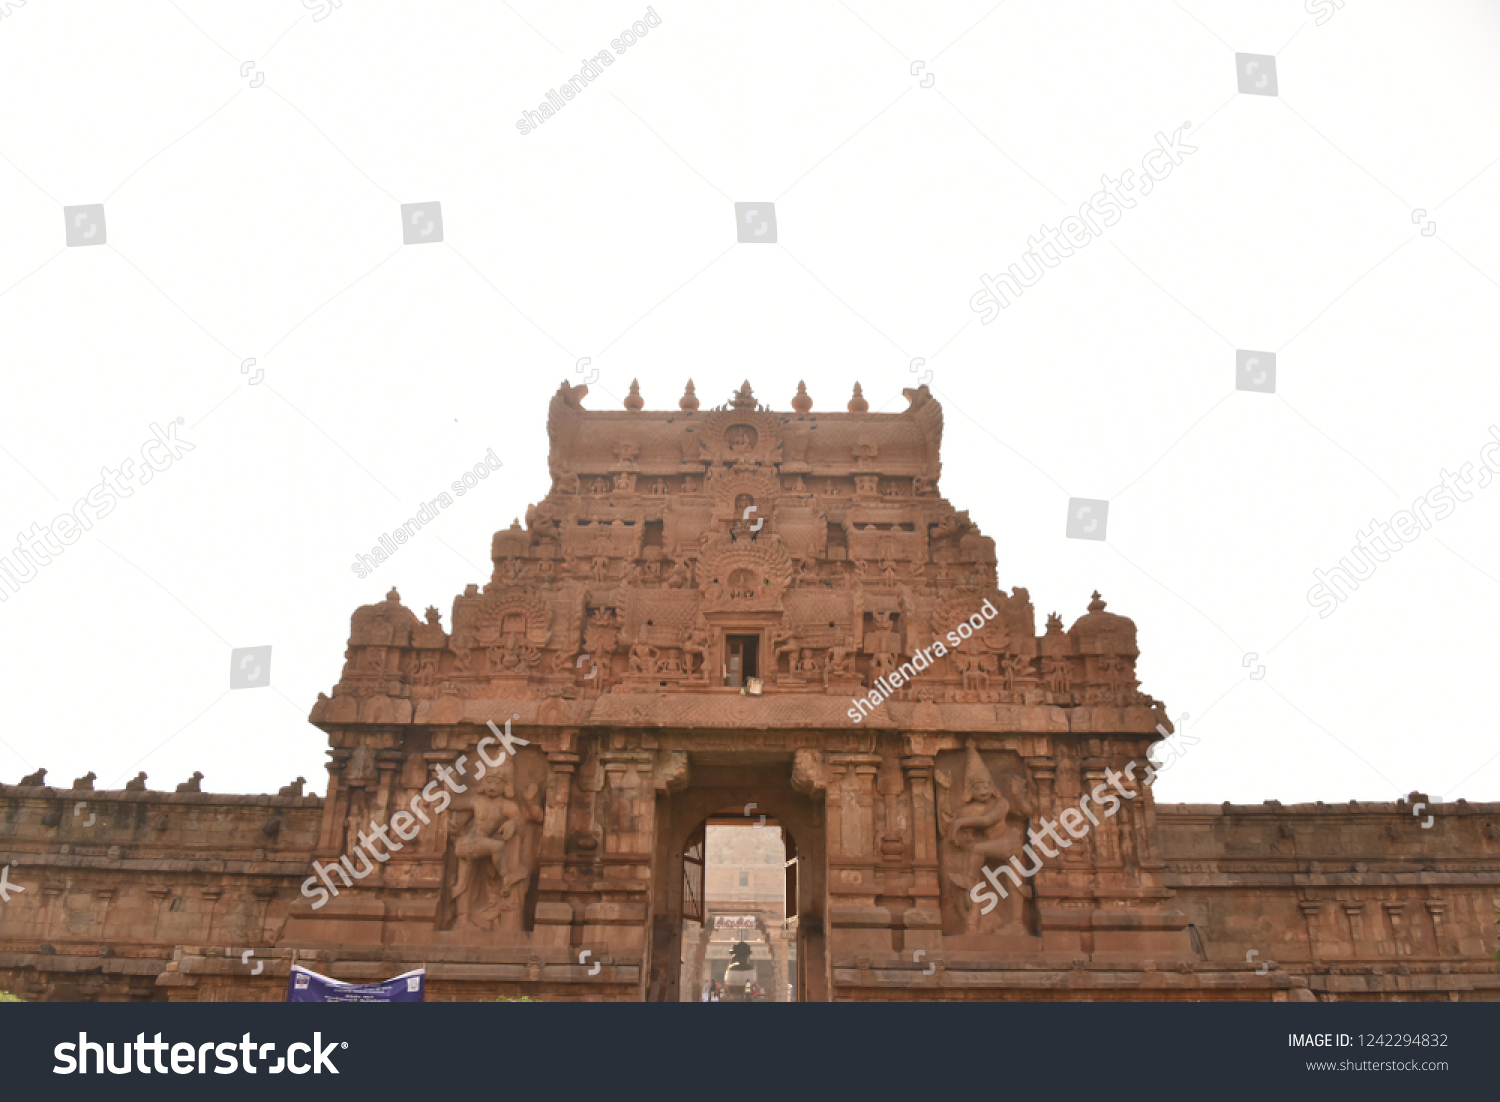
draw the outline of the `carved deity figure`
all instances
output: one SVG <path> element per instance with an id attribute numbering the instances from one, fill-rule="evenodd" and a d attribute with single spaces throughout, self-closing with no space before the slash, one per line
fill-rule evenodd
<path id="1" fill-rule="evenodd" d="M 986 690 L 989 686 L 989 678 L 987 674 L 981 667 L 978 656 L 960 652 L 954 655 L 954 665 L 960 675 L 962 687 L 965 691 Z"/>
<path id="2" fill-rule="evenodd" d="M 540 661 L 540 652 L 534 647 L 519 640 L 514 632 L 507 634 L 502 647 L 490 647 L 491 671 L 509 674 L 526 674 Z"/>
<path id="3" fill-rule="evenodd" d="M 822 668 L 818 661 L 814 651 L 807 649 L 802 649 L 797 664 L 797 672 L 804 677 L 816 677 L 822 672 Z"/>
<path id="4" fill-rule="evenodd" d="M 652 675 L 657 672 L 657 663 L 660 653 L 658 649 L 639 640 L 631 646 L 629 654 L 629 669 L 632 674 Z"/>
<path id="5" fill-rule="evenodd" d="M 879 645 L 880 649 L 873 657 L 871 666 L 872 680 L 877 680 L 883 676 L 887 676 L 899 666 L 899 657 L 890 650 L 890 645 L 887 639 L 882 638 Z"/>
<path id="6" fill-rule="evenodd" d="M 829 649 L 827 660 L 823 667 L 823 682 L 826 690 L 831 677 L 852 675 L 855 671 L 853 655 L 849 648 L 837 644 Z"/>
<path id="7" fill-rule="evenodd" d="M 596 554 L 591 557 L 590 568 L 590 573 L 595 582 L 602 583 L 606 580 L 608 573 L 610 560 L 607 554 Z"/>
<path id="8" fill-rule="evenodd" d="M 1030 661 L 1016 654 L 1005 658 L 1001 664 L 1004 677 L 1004 686 L 1007 691 L 1013 691 L 1019 688 L 1021 679 L 1029 677 L 1031 673 Z"/>
<path id="9" fill-rule="evenodd" d="M 952 779 L 940 769 L 933 773 L 939 787 L 939 826 L 945 843 L 941 855 L 945 875 L 966 932 L 1025 933 L 1024 902 L 1033 893 L 1027 880 L 1017 887 L 1004 873 L 998 877 L 1008 892 L 986 917 L 969 895 L 971 888 L 982 880 L 986 863 L 996 870 L 1014 855 L 1022 855 L 1026 827 L 1034 811 L 1023 778 L 1007 773 L 998 788 L 973 739 L 967 741 L 960 805 L 953 807 Z"/>
<path id="10" fill-rule="evenodd" d="M 514 759 L 507 756 L 498 768 L 479 781 L 466 801 L 472 818 L 454 845 L 459 870 L 452 894 L 459 923 L 484 929 L 521 930 L 522 908 L 531 871 L 532 858 L 525 828 L 527 823 L 540 824 L 544 814 L 536 802 L 537 784 L 528 784 L 520 801 L 515 800 Z"/>
<path id="11" fill-rule="evenodd" d="M 774 672 L 779 670 L 780 659 L 783 654 L 790 655 L 788 667 L 789 672 L 795 674 L 798 653 L 801 648 L 789 617 L 784 614 L 782 619 L 772 632 L 771 641 L 771 651 L 772 655 L 771 668 Z"/>
<path id="12" fill-rule="evenodd" d="M 707 680 L 707 657 L 710 635 L 705 622 L 701 620 L 684 630 L 682 637 L 682 650 L 686 668 L 685 672 L 690 676 L 694 673 L 692 655 L 698 655 L 699 667 L 704 679 Z"/>
<path id="13" fill-rule="evenodd" d="M 450 640 L 450 646 L 456 657 L 454 673 L 471 673 L 472 649 L 473 639 L 465 632 L 455 634 Z"/>
<path id="14" fill-rule="evenodd" d="M 1043 658 L 1042 673 L 1051 692 L 1060 694 L 1069 692 L 1071 688 L 1071 673 L 1069 665 L 1065 658 L 1049 658 Z"/>

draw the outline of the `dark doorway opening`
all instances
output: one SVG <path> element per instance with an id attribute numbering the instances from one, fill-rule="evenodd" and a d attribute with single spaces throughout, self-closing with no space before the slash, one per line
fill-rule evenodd
<path id="1" fill-rule="evenodd" d="M 737 688 L 744 686 L 747 679 L 759 677 L 758 662 L 758 651 L 759 637 L 755 635 L 727 635 L 726 641 L 725 685 Z"/>
<path id="2" fill-rule="evenodd" d="M 684 1002 L 797 1002 L 796 901 L 796 849 L 776 820 L 722 814 L 711 817 L 690 836 L 683 872 L 698 881 L 684 895 L 679 991 Z M 703 902 L 696 915 L 687 901 L 694 895 Z M 690 853 L 702 864 L 687 865 Z"/>

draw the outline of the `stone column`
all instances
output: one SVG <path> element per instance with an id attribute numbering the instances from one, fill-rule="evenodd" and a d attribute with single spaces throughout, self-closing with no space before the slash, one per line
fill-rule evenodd
<path id="1" fill-rule="evenodd" d="M 873 861 L 877 859 L 874 834 L 874 782 L 881 759 L 878 754 L 829 754 L 829 777 L 828 792 L 829 814 L 828 833 L 830 858 L 840 858 L 846 861 Z"/>
<path id="2" fill-rule="evenodd" d="M 570 805 L 572 779 L 576 772 L 580 757 L 576 752 L 556 751 L 547 754 L 549 769 L 545 797 L 544 819 L 539 854 L 539 863 L 543 871 L 543 879 L 561 879 L 566 846 L 566 834 Z M 571 745 L 571 740 L 565 737 L 565 745 Z"/>
<path id="3" fill-rule="evenodd" d="M 1300 901 L 1298 905 L 1304 917 L 1306 923 L 1310 957 L 1314 963 L 1320 960 L 1320 939 L 1319 920 L 1323 905 L 1320 901 Z"/>
<path id="4" fill-rule="evenodd" d="M 903 759 L 902 764 L 911 794 L 913 849 L 911 855 L 911 862 L 914 873 L 912 896 L 930 898 L 932 907 L 936 907 L 939 895 L 938 878 L 938 843 L 936 829 L 936 805 L 933 776 L 934 758 L 928 755 L 915 755 Z"/>
<path id="5" fill-rule="evenodd" d="M 326 752 L 330 759 L 325 765 L 329 774 L 328 797 L 325 801 L 320 840 L 317 851 L 319 855 L 337 855 L 341 850 L 343 842 L 343 829 L 348 807 L 348 788 L 343 782 L 343 774 L 352 751 L 345 749 L 332 749 Z"/>
<path id="6" fill-rule="evenodd" d="M 773 930 L 766 927 L 765 935 L 772 962 L 772 1002 L 788 1002 L 787 990 L 788 982 L 788 944 L 784 930 L 780 928 Z"/>
<path id="7" fill-rule="evenodd" d="M 438 876 L 442 876 L 442 863 L 446 855 L 449 826 L 452 817 L 451 808 L 440 815 L 435 815 L 429 809 L 428 813 L 432 821 L 431 826 L 425 828 L 421 837 L 425 839 L 431 836 L 431 843 L 424 846 L 424 852 L 438 860 Z M 452 750 L 425 751 L 422 756 L 426 763 L 429 779 L 437 782 L 439 788 L 448 791 L 435 769 L 440 765 L 451 769 L 458 756 L 458 751 Z M 464 780 L 460 777 L 455 783 L 464 784 Z M 449 790 L 450 797 L 454 794 Z"/>
<path id="8" fill-rule="evenodd" d="M 1429 899 L 1424 901 L 1424 905 L 1431 919 L 1437 956 L 1444 956 L 1443 925 L 1447 904 L 1444 900 Z"/>
<path id="9" fill-rule="evenodd" d="M 566 833 L 573 777 L 579 760 L 578 754 L 563 750 L 547 753 L 549 769 L 545 795 L 544 818 L 538 853 L 538 897 L 534 919 L 534 943 L 537 948 L 549 947 L 560 948 L 570 945 L 570 928 L 574 920 L 573 907 L 562 897 L 565 890 Z M 560 745 L 571 748 L 576 731 L 564 731 Z"/>
<path id="10" fill-rule="evenodd" d="M 1119 868 L 1122 864 L 1116 817 L 1105 817 L 1101 810 L 1095 809 L 1096 816 L 1100 818 L 1100 825 L 1091 831 L 1091 836 L 1094 840 L 1094 861 L 1097 868 Z M 1112 790 L 1105 780 L 1107 762 L 1102 756 L 1084 757 L 1081 762 L 1083 782 L 1090 797 L 1090 808 L 1094 807 L 1092 794 L 1099 784 L 1104 784 L 1106 793 Z"/>
<path id="11" fill-rule="evenodd" d="M 1347 917 L 1350 933 L 1350 957 L 1360 956 L 1360 944 L 1363 940 L 1363 917 L 1365 910 L 1365 905 L 1363 901 L 1346 901 L 1341 904 Z"/>
<path id="12" fill-rule="evenodd" d="M 705 914 L 705 923 L 701 926 L 699 937 L 690 945 L 679 996 L 680 1001 L 691 1002 L 701 1001 L 701 989 L 705 978 L 704 969 L 707 948 L 712 937 L 712 916 Z"/>
<path id="13" fill-rule="evenodd" d="M 650 874 L 655 828 L 656 795 L 651 768 L 656 756 L 650 751 L 628 747 L 626 735 L 611 733 L 611 747 L 598 757 L 605 774 L 604 849 L 601 888 L 584 908 L 581 935 L 586 946 L 601 946 L 610 954 L 628 957 L 637 955 L 649 959 L 649 946 L 656 946 L 655 930 L 649 923 Z M 641 999 L 653 997 L 647 984 L 671 979 L 653 965 L 641 978 Z M 678 962 L 673 961 L 667 966 L 675 971 Z"/>
<path id="14" fill-rule="evenodd" d="M 402 752 L 398 750 L 378 750 L 376 756 L 377 779 L 369 803 L 369 819 L 358 828 L 367 831 L 371 823 L 388 825 L 393 806 L 397 801 L 396 789 L 398 781 L 397 773 L 402 764 Z M 373 886 L 380 886 L 384 884 L 387 862 L 379 862 L 378 873 L 368 882 Z M 388 854 L 392 860 L 408 860 L 412 855 L 399 851 Z M 376 846 L 389 853 L 389 847 Z M 406 847 L 397 837 L 396 843 Z"/>

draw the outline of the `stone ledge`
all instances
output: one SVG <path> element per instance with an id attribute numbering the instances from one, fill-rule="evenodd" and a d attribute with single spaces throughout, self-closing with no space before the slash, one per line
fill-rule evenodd
<path id="1" fill-rule="evenodd" d="M 51 786 L 29 786 L 0 784 L 0 798 L 96 800 L 120 803 L 159 803 L 186 806 L 202 806 L 221 805 L 281 808 L 322 808 L 323 798 L 314 794 L 299 797 L 247 794 L 226 794 L 207 792 L 185 793 L 145 790 L 68 789 Z"/>

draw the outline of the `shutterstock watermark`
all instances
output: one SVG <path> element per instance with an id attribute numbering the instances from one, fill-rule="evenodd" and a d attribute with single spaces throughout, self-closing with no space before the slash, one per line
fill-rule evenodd
<path id="1" fill-rule="evenodd" d="M 982 324 L 989 324 L 1016 298 L 1042 279 L 1047 268 L 1054 268 L 1121 220 L 1124 209 L 1135 208 L 1137 198 L 1150 194 L 1156 182 L 1165 180 L 1186 155 L 1196 152 L 1197 148 L 1183 143 L 1182 134 L 1191 124 L 1185 123 L 1168 138 L 1161 131 L 1156 135 L 1157 145 L 1141 158 L 1142 177 L 1136 186 L 1131 183 L 1136 171 L 1127 168 L 1117 180 L 1106 174 L 1100 177 L 1103 188 L 1080 207 L 1077 214 L 1064 217 L 1056 230 L 1043 222 L 1038 236 L 1028 237 L 1028 246 L 1021 259 L 1027 269 L 1023 275 L 1020 263 L 1013 263 L 996 278 L 986 273 L 979 278 L 983 288 L 971 297 L 970 309 L 983 315 Z"/>
<path id="2" fill-rule="evenodd" d="M 469 787 L 454 780 L 454 775 L 467 776 L 468 755 L 459 755 L 452 768 L 439 764 L 434 767 L 438 776 L 410 799 L 409 808 L 396 811 L 388 823 L 370 822 L 368 832 L 358 831 L 359 844 L 353 848 L 361 868 L 357 869 L 348 854 L 325 866 L 315 860 L 312 864 L 313 874 L 301 884 L 301 894 L 313 900 L 312 909 L 317 911 L 340 893 L 330 874 L 337 872 L 346 888 L 352 887 L 354 880 L 362 880 L 404 846 L 418 837 L 421 827 L 432 822 L 422 807 L 430 804 L 433 816 L 447 811 L 453 795 L 467 792 Z M 489 770 L 498 770 L 508 757 L 513 757 L 517 746 L 529 745 L 529 741 L 511 734 L 511 721 L 507 720 L 503 730 L 489 721 L 490 735 L 481 740 L 476 751 L 480 760 L 474 780 L 482 782 Z M 503 748 L 491 758 L 485 751 L 498 744 Z M 393 831 L 403 842 L 396 842 L 388 833 Z M 375 845 L 377 838 L 384 848 L 384 852 Z"/>
<path id="3" fill-rule="evenodd" d="M 1359 582 L 1369 580 L 1379 564 L 1388 561 L 1394 553 L 1413 542 L 1437 520 L 1445 519 L 1456 511 L 1459 503 L 1471 501 L 1474 495 L 1468 489 L 1477 482 L 1471 474 L 1476 464 L 1464 463 L 1457 475 L 1441 469 L 1438 483 L 1417 498 L 1409 509 L 1397 510 L 1386 524 L 1372 518 L 1368 529 L 1356 533 L 1357 545 L 1332 568 L 1313 570 L 1316 583 L 1307 593 L 1308 603 L 1319 609 L 1319 618 L 1326 618 L 1357 589 Z M 1480 449 L 1477 489 L 1485 489 L 1500 470 L 1500 427 L 1491 426 L 1488 431 L 1493 439 Z"/>
<path id="4" fill-rule="evenodd" d="M 168 1074 L 183 1075 L 234 1074 L 242 1068 L 248 1075 L 263 1071 L 269 1074 L 340 1073 L 330 1057 L 336 1049 L 348 1050 L 348 1041 L 323 1043 L 321 1031 L 313 1033 L 311 1042 L 295 1042 L 286 1047 L 286 1054 L 269 1062 L 277 1047 L 275 1042 L 255 1043 L 249 1031 L 238 1041 L 192 1043 L 163 1041 L 161 1032 L 155 1032 L 153 1041 L 146 1041 L 144 1032 L 138 1033 L 134 1041 L 119 1041 L 121 1061 L 115 1064 L 116 1041 L 94 1042 L 82 1030 L 75 1041 L 65 1041 L 54 1046 L 54 1075 L 89 1075 Z"/>
<path id="5" fill-rule="evenodd" d="M 1076 805 L 1065 808 L 1054 821 L 1039 816 L 1040 828 L 1028 826 L 1027 833 L 1030 843 L 1022 847 L 1030 867 L 1023 867 L 1019 855 L 1013 855 L 996 870 L 984 865 L 982 873 L 989 886 L 983 881 L 975 883 L 969 891 L 969 898 L 980 907 L 980 914 L 986 915 L 1008 896 L 1008 890 L 998 875 L 1004 872 L 1013 887 L 1022 887 L 1022 878 L 1031 879 L 1043 868 L 1044 860 L 1059 857 L 1061 849 L 1071 848 L 1073 842 L 1086 838 L 1093 826 L 1101 825 L 1094 809 L 1102 809 L 1105 819 L 1114 816 L 1122 805 L 1122 800 L 1134 800 L 1140 793 L 1122 784 L 1121 778 L 1136 781 L 1135 771 L 1140 764 L 1132 759 L 1121 771 L 1105 768 L 1105 779 L 1081 795 Z M 1184 727 L 1188 717 L 1185 713 L 1178 722 L 1176 735 L 1170 733 L 1159 723 L 1156 729 L 1165 739 L 1152 747 L 1152 753 L 1167 756 L 1148 759 L 1139 785 L 1147 787 L 1184 755 L 1186 746 L 1200 741 L 1186 734 Z M 1065 838 L 1056 831 L 1060 825 L 1069 837 Z M 1060 848 L 1048 848 L 1048 840 Z"/>
<path id="6" fill-rule="evenodd" d="M 524 137 L 552 118 L 570 102 L 583 92 L 588 84 L 602 75 L 603 69 L 613 64 L 615 59 L 608 50 L 601 50 L 595 56 L 582 60 L 579 74 L 572 76 L 558 88 L 550 89 L 545 99 L 536 110 L 526 110 L 514 125 Z M 629 47 L 647 35 L 650 29 L 660 27 L 663 19 L 649 6 L 645 16 L 624 30 L 610 43 L 615 55 L 623 55 Z"/>
<path id="7" fill-rule="evenodd" d="M 1304 0 L 1304 10 L 1317 16 L 1315 22 L 1320 27 L 1332 19 L 1337 9 L 1341 9 L 1344 5 L 1345 0 Z"/>
<path id="8" fill-rule="evenodd" d="M 0 602 L 19 591 L 21 586 L 36 577 L 40 570 L 62 554 L 65 548 L 77 542 L 84 532 L 116 509 L 122 499 L 132 497 L 135 491 L 127 482 L 133 479 L 138 487 L 148 484 L 157 472 L 165 471 L 186 452 L 194 450 L 194 445 L 178 437 L 177 430 L 185 419 L 178 417 L 163 429 L 154 422 L 149 426 L 153 437 L 140 447 L 142 463 L 138 471 L 134 458 L 121 460 L 118 469 L 103 466 L 100 483 L 76 501 L 71 511 L 59 514 L 46 527 L 33 522 L 30 532 L 18 532 L 16 548 L 8 554 L 0 554 Z"/>

